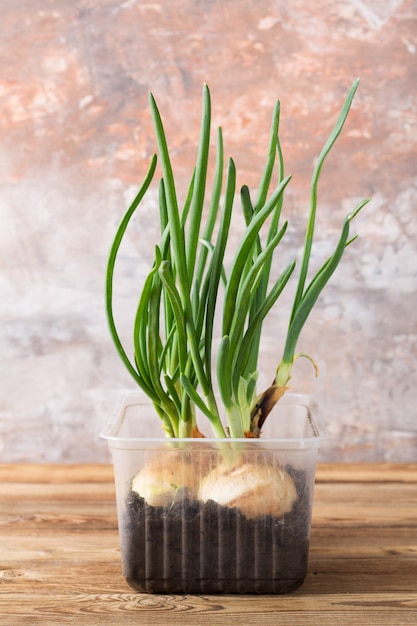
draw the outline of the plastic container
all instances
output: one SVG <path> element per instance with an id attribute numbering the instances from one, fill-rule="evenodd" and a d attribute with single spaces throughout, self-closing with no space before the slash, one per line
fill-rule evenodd
<path id="1" fill-rule="evenodd" d="M 288 593 L 299 587 L 306 576 L 317 452 L 325 435 L 317 422 L 316 407 L 307 396 L 286 393 L 267 419 L 260 439 L 166 439 L 151 404 L 139 394 L 126 397 L 102 435 L 109 442 L 114 468 L 123 574 L 130 586 L 140 592 L 161 593 Z"/>

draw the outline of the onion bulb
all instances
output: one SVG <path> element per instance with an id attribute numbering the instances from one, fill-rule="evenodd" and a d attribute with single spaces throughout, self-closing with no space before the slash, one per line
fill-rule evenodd
<path id="1" fill-rule="evenodd" d="M 279 517 L 291 510 L 297 496 L 296 488 L 294 482 L 287 472 L 277 466 L 267 463 L 246 462 L 242 457 L 239 462 L 231 466 L 228 462 L 224 461 L 210 472 L 202 481 L 200 491 L 200 499 L 205 502 L 209 500 L 213 500 L 222 506 L 237 507 L 247 518 L 254 519 L 262 515 L 272 515 Z"/>
<path id="2" fill-rule="evenodd" d="M 183 454 L 179 452 L 170 450 L 161 452 L 155 455 L 139 472 L 134 478 L 132 482 L 132 491 L 135 492 L 145 499 L 148 504 L 152 506 L 168 506 L 180 497 L 188 497 L 193 498 L 197 497 L 200 477 L 199 473 L 191 462 L 187 459 L 187 455 Z"/>

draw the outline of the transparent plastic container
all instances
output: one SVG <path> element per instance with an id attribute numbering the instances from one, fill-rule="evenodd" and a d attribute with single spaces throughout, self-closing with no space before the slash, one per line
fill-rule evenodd
<path id="1" fill-rule="evenodd" d="M 325 435 L 317 421 L 317 411 L 309 396 L 286 394 L 267 418 L 260 439 L 166 439 L 149 401 L 138 393 L 125 398 L 102 434 L 110 447 L 114 469 L 123 573 L 129 585 L 140 592 L 159 593 L 288 593 L 299 587 L 306 577 L 317 452 Z"/>

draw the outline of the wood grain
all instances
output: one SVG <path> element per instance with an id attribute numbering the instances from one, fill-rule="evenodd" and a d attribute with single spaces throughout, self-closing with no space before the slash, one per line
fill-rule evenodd
<path id="1" fill-rule="evenodd" d="M 300 624 L 311 626 L 390 625 L 403 626 L 417 623 L 417 465 L 328 465 L 318 466 L 308 575 L 303 586 L 293 594 L 286 596 L 174 596 L 137 594 L 127 586 L 121 574 L 112 468 L 106 465 L 57 466 L 51 465 L 0 465 L 0 625 L 11 626 L 30 625 L 57 626 L 62 624 L 109 625 L 222 625 L 236 621 L 242 624 L 296 626 Z"/>

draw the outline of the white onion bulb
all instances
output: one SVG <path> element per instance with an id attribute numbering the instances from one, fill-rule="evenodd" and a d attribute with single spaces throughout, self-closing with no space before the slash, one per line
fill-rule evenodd
<path id="1" fill-rule="evenodd" d="M 204 501 L 213 500 L 219 504 L 230 507 L 237 507 L 246 517 L 254 519 L 262 515 L 273 515 L 279 517 L 291 510 L 297 496 L 296 488 L 294 482 L 287 472 L 277 466 L 268 463 L 264 464 L 259 464 L 252 462 L 241 462 L 232 466 L 226 462 L 223 462 L 209 473 L 203 480 L 200 489 L 200 499 Z"/>

